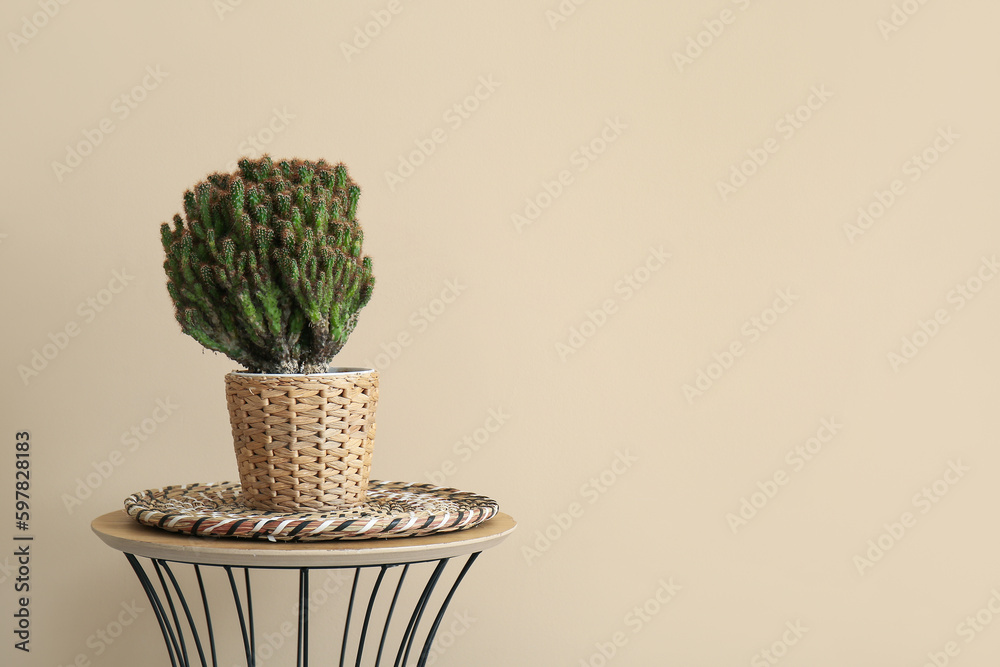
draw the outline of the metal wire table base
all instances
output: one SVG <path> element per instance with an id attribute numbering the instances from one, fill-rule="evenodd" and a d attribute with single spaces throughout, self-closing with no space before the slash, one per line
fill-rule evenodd
<path id="1" fill-rule="evenodd" d="M 125 552 L 126 557 L 138 577 L 159 624 L 172 667 L 221 666 L 206 574 L 211 570 L 224 572 L 221 586 L 231 594 L 247 667 L 260 667 L 271 658 L 276 649 L 272 644 L 259 646 L 250 570 L 271 570 L 298 571 L 296 608 L 297 622 L 295 633 L 296 667 L 309 667 L 312 652 L 314 665 L 407 667 L 413 657 L 417 667 L 426 665 L 436 633 L 458 587 L 481 551 L 468 555 L 443 598 L 436 603 L 432 598 L 452 557 L 418 563 L 370 565 L 347 567 L 245 567 L 186 563 L 155 558 L 141 557 Z M 349 573 L 350 585 L 338 655 L 331 647 L 310 647 L 311 573 L 326 570 Z M 197 599 L 192 590 L 185 595 L 181 569 L 193 568 L 194 581 L 187 581 L 190 590 L 197 581 Z M 403 611 L 407 592 L 420 591 L 412 610 Z M 322 640 L 336 638 L 325 625 L 315 632 Z M 419 632 L 422 621 L 434 617 L 425 633 Z M 214 606 L 218 625 L 221 604 L 218 600 Z M 432 570 L 424 581 L 423 565 Z M 356 622 L 363 610 L 360 626 Z"/>

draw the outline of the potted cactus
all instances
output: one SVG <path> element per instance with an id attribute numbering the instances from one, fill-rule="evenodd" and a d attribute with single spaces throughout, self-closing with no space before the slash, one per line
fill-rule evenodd
<path id="1" fill-rule="evenodd" d="M 374 284 L 371 258 L 362 255 L 363 232 L 355 217 L 360 191 L 343 165 L 297 159 L 276 161 L 266 156 L 256 160 L 242 159 L 235 173 L 214 173 L 183 194 L 184 215 L 161 225 L 167 285 L 182 330 L 208 349 L 225 354 L 244 368 L 225 375 L 226 391 L 244 503 L 256 509 L 280 511 L 324 511 L 353 506 L 364 502 L 371 462 L 379 379 L 374 369 L 328 367 L 355 327 L 359 311 L 369 302 Z"/>

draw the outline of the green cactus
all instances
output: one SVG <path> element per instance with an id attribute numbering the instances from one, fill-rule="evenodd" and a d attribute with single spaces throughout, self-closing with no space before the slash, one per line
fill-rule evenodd
<path id="1" fill-rule="evenodd" d="M 371 258 L 361 255 L 363 232 L 355 217 L 360 190 L 347 174 L 346 166 L 297 159 L 275 162 L 267 155 L 257 160 L 241 159 L 238 173 L 214 173 L 183 194 L 184 218 L 175 214 L 172 227 L 167 223 L 161 224 L 161 239 L 166 255 L 167 286 L 182 330 L 210 350 L 221 352 L 254 373 L 324 373 L 353 330 L 360 310 L 369 302 L 374 284 Z"/>

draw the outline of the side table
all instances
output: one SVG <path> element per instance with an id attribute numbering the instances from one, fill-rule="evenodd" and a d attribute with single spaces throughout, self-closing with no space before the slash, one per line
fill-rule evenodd
<path id="1" fill-rule="evenodd" d="M 273 641 L 262 645 L 257 631 L 262 611 L 268 621 L 274 608 L 255 610 L 252 584 L 265 575 L 260 570 L 283 571 L 296 578 L 283 588 L 269 589 L 269 600 L 289 591 L 288 609 L 295 609 L 295 665 L 308 667 L 311 654 L 315 665 L 388 665 L 406 667 L 413 656 L 418 667 L 426 664 L 436 634 L 455 591 L 481 552 L 502 542 L 514 529 L 517 523 L 504 512 L 473 528 L 428 536 L 312 542 L 277 542 L 232 538 L 198 537 L 143 526 L 120 510 L 95 518 L 91 528 L 107 545 L 124 553 L 140 582 L 157 619 L 173 667 L 196 665 L 220 667 L 216 636 L 223 606 L 234 611 L 246 667 L 259 667 L 278 650 Z M 343 582 L 351 586 L 341 629 L 323 626 L 310 643 L 310 611 L 315 605 L 317 585 L 310 586 L 310 575 L 319 569 L 346 573 Z M 458 558 L 456 574 L 443 575 L 451 559 Z M 406 607 L 404 589 L 417 595 L 415 604 Z M 428 629 L 419 631 L 422 619 L 433 617 Z M 447 594 L 433 594 L 448 579 Z M 419 633 L 424 637 L 418 654 L 414 649 Z M 333 645 L 321 645 L 328 638 Z"/>

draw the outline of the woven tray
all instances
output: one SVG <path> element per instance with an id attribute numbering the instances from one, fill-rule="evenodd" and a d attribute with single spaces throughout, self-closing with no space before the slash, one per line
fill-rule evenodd
<path id="1" fill-rule="evenodd" d="M 277 541 L 305 541 L 382 538 L 414 536 L 467 529 L 491 518 L 500 510 L 496 501 L 480 495 L 432 485 L 370 480 L 366 503 L 355 508 L 321 513 L 286 512 L 255 510 L 240 502 L 241 485 L 236 482 L 198 483 L 152 489 L 134 493 L 125 500 L 125 508 L 128 514 L 142 524 L 174 532 L 213 537 L 231 537 Z"/>

